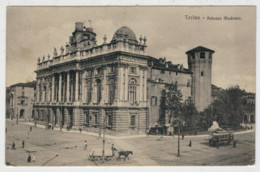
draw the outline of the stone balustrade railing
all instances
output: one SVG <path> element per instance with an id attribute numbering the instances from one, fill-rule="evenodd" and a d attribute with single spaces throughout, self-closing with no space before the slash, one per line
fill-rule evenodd
<path id="1" fill-rule="evenodd" d="M 90 49 L 84 50 L 78 50 L 74 52 L 70 52 L 64 55 L 61 55 L 54 57 L 51 59 L 45 61 L 39 62 L 37 66 L 37 70 L 47 68 L 50 66 L 74 60 L 79 60 L 86 59 L 92 57 L 109 53 L 119 51 L 127 52 L 136 54 L 145 55 L 145 51 L 146 45 L 138 45 L 128 43 L 128 42 L 119 41 L 115 43 L 113 43 L 105 44 L 94 47 Z"/>

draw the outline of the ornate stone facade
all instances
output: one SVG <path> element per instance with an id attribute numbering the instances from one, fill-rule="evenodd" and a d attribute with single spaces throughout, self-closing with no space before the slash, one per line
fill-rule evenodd
<path id="1" fill-rule="evenodd" d="M 47 125 L 47 124 L 59 127 L 85 128 L 91 131 L 97 131 L 102 126 L 106 126 L 109 132 L 113 134 L 118 134 L 122 133 L 135 134 L 144 133 L 156 123 L 158 115 L 158 104 L 156 109 L 152 103 L 151 105 L 152 98 L 157 97 L 158 102 L 160 98 L 160 90 L 164 88 L 165 83 L 177 82 L 184 94 L 185 99 L 191 95 L 191 71 L 182 67 L 181 65 L 174 65 L 162 59 L 157 59 L 146 55 L 146 38 L 140 37 L 138 42 L 133 31 L 125 26 L 118 29 L 115 33 L 110 43 L 106 43 L 106 35 L 102 45 L 96 45 L 96 35 L 91 28 L 85 28 L 82 23 L 78 22 L 68 45 L 67 43 L 65 54 L 62 48 L 59 56 L 55 48 L 53 58 L 38 60 L 37 69 L 37 100 L 34 106 L 36 119 Z"/>

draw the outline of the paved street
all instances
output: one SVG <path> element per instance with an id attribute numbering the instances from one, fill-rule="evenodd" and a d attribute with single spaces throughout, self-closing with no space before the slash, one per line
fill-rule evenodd
<path id="1" fill-rule="evenodd" d="M 33 131 L 31 133 L 29 130 L 30 125 L 21 122 L 17 125 L 14 121 L 8 121 L 5 122 L 7 127 L 6 144 L 6 162 L 11 165 L 18 166 L 39 166 L 43 165 L 50 166 L 88 166 L 105 165 L 126 166 L 133 165 L 137 166 L 148 165 L 160 166 L 193 165 L 249 165 L 254 164 L 255 158 L 255 135 L 252 131 L 243 133 L 239 133 L 234 136 L 237 141 L 237 147 L 234 149 L 232 145 L 220 146 L 219 150 L 218 148 L 208 146 L 208 136 L 186 136 L 181 142 L 181 157 L 177 157 L 177 136 L 165 136 L 161 138 L 160 136 L 141 136 L 127 138 L 125 137 L 115 138 L 117 137 L 108 136 L 106 140 L 106 154 L 111 154 L 111 144 L 113 143 L 118 150 L 132 150 L 133 152 L 129 160 L 116 160 L 117 156 L 110 161 L 105 161 L 105 163 L 89 161 L 88 157 L 92 150 L 102 150 L 102 138 L 98 138 L 97 134 L 88 133 L 70 132 L 46 130 L 40 127 L 33 127 Z M 27 159 L 28 153 L 25 151 L 36 151 L 36 163 L 27 163 Z M 13 140 L 16 145 L 16 150 L 11 150 Z M 87 150 L 84 150 L 84 143 L 86 139 L 88 145 Z M 22 148 L 22 140 L 25 140 L 25 148 Z M 188 146 L 190 139 L 192 140 L 192 147 Z"/>

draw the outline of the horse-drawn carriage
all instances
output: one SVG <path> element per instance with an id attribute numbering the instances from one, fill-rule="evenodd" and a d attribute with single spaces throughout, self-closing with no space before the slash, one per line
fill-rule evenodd
<path id="1" fill-rule="evenodd" d="M 89 160 L 94 161 L 102 161 L 103 159 L 103 155 L 102 150 L 98 149 L 94 150 L 93 149 L 89 156 Z M 104 160 L 109 161 L 107 160 L 111 160 L 114 156 L 111 150 L 105 150 L 104 153 Z"/>
<path id="2" fill-rule="evenodd" d="M 121 150 L 117 151 L 117 149 L 113 148 L 113 150 L 105 150 L 104 155 L 104 160 L 108 161 L 113 159 L 116 155 L 115 152 L 119 153 L 118 154 L 118 156 L 117 160 L 121 160 L 121 156 L 122 156 L 125 162 L 126 158 L 129 160 L 129 156 L 130 154 L 133 155 L 133 152 L 131 151 L 127 151 Z M 102 161 L 103 159 L 103 154 L 102 150 L 98 149 L 96 150 L 92 150 L 92 151 L 89 156 L 89 160 L 94 161 Z"/>

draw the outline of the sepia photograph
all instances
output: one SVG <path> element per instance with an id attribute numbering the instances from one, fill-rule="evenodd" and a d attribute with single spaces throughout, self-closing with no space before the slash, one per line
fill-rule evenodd
<path id="1" fill-rule="evenodd" d="M 6 11 L 6 38 L 5 139 L 4 152 L 5 166 L 20 166 L 25 167 L 40 166 L 184 166 L 254 166 L 256 157 L 255 129 L 256 117 L 256 6 L 54 6 L 7 6 Z"/>

